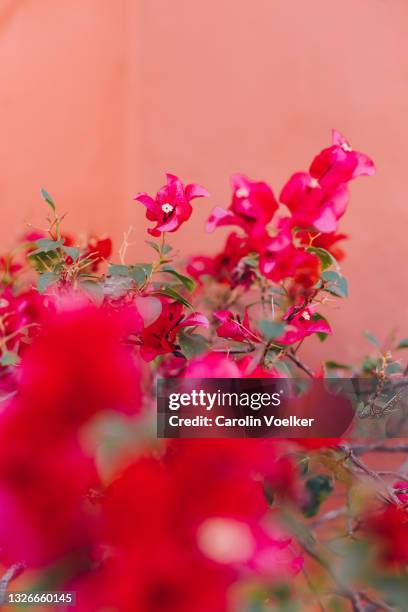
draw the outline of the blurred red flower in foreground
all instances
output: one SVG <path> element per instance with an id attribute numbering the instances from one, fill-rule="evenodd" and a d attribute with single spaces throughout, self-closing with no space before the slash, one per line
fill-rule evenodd
<path id="1" fill-rule="evenodd" d="M 156 222 L 156 227 L 147 230 L 151 235 L 157 237 L 163 232 L 174 232 L 186 221 L 190 218 L 192 212 L 192 208 L 190 204 L 191 200 L 198 197 L 209 197 L 208 191 L 202 187 L 196 184 L 189 184 L 185 186 L 177 176 L 167 173 L 167 185 L 163 186 L 157 193 L 155 198 L 153 198 L 145 192 L 138 193 L 134 198 L 146 207 L 146 216 L 148 220 Z"/>
<path id="2" fill-rule="evenodd" d="M 398 507 L 393 504 L 389 504 L 383 510 L 376 512 L 366 520 L 365 529 L 370 535 L 374 537 L 376 543 L 379 548 L 380 557 L 385 563 L 390 564 L 395 563 L 404 565 L 408 563 L 408 513 L 405 507 Z"/>
<path id="3" fill-rule="evenodd" d="M 261 476 L 268 477 L 275 458 L 273 443 L 252 440 L 173 441 L 162 459 L 142 458 L 130 465 L 109 487 L 102 502 L 104 520 L 103 539 L 110 553 L 97 570 L 84 576 L 74 587 L 78 592 L 79 609 L 101 605 L 118 607 L 121 611 L 178 612 L 225 612 L 228 608 L 229 588 L 243 572 L 255 572 L 279 579 L 296 574 L 301 569 L 302 559 L 289 552 L 290 539 L 279 531 L 270 532 L 257 526 L 257 521 L 267 510 Z"/>
<path id="4" fill-rule="evenodd" d="M 5 558 L 34 565 L 45 563 L 88 544 L 97 522 L 87 499 L 91 487 L 97 487 L 99 482 L 93 462 L 81 449 L 78 440 L 79 428 L 97 412 L 115 409 L 134 413 L 140 410 L 140 370 L 134 358 L 121 341 L 129 323 L 127 316 L 91 306 L 83 307 L 73 304 L 70 309 L 61 312 L 43 327 L 42 333 L 25 352 L 21 366 L 18 394 L 0 411 L 0 549 Z"/>

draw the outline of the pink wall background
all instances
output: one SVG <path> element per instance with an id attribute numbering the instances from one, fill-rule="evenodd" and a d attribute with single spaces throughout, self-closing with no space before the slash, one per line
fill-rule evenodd
<path id="1" fill-rule="evenodd" d="M 8 246 L 26 224 L 43 225 L 44 208 L 37 192 L 42 185 L 57 199 L 60 210 L 69 212 L 66 228 L 111 233 L 119 247 L 122 234 L 131 224 L 135 230 L 131 257 L 146 257 L 144 211 L 131 201 L 136 190 L 154 190 L 162 184 L 165 169 L 206 185 L 213 195 L 211 202 L 197 201 L 193 219 L 180 230 L 172 243 L 190 252 L 215 249 L 223 242 L 224 232 L 207 237 L 202 227 L 213 205 L 229 203 L 228 175 L 241 170 L 252 177 L 270 181 L 277 193 L 291 172 L 306 168 L 313 154 L 328 144 L 332 126 L 345 133 L 355 147 L 369 153 L 376 160 L 378 176 L 352 184 L 352 202 L 341 228 L 352 236 L 343 270 L 350 280 L 351 298 L 328 311 L 336 335 L 326 344 L 309 348 L 313 361 L 323 354 L 345 360 L 357 359 L 368 347 L 360 332 L 369 328 L 382 338 L 394 328 L 401 336 L 408 336 L 408 287 L 406 280 L 408 209 L 408 64 L 407 41 L 408 3 L 404 0 L 344 0 L 340 2 L 321 0 L 120 0 L 3 0 L 0 9 L 0 145 L 1 241 Z"/>

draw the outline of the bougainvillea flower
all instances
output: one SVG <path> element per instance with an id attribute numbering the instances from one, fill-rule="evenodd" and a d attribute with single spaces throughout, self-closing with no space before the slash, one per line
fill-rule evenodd
<path id="1" fill-rule="evenodd" d="M 249 355 L 245 357 L 236 362 L 240 370 L 242 378 L 253 378 L 257 379 L 266 378 L 282 378 L 286 376 L 275 368 L 271 368 L 267 369 L 263 367 L 258 363 Z"/>
<path id="2" fill-rule="evenodd" d="M 177 176 L 167 173 L 167 184 L 158 191 L 155 198 L 143 192 L 137 194 L 134 198 L 146 207 L 146 216 L 148 220 L 156 222 L 156 226 L 147 230 L 151 235 L 156 237 L 165 232 L 174 232 L 186 221 L 190 218 L 192 211 L 190 201 L 195 198 L 202 197 L 208 197 L 209 193 L 206 189 L 196 184 L 189 184 L 185 186 Z"/>
<path id="3" fill-rule="evenodd" d="M 314 158 L 309 170 L 311 176 L 318 180 L 322 186 L 335 185 L 349 181 L 360 176 L 372 176 L 375 172 L 375 167 L 373 161 L 366 155 L 352 149 L 346 139 L 337 131 L 333 129 L 332 134 L 332 146 L 325 149 Z"/>
<path id="4" fill-rule="evenodd" d="M 302 231 L 298 231 L 296 236 L 304 246 L 312 246 L 316 248 L 321 248 L 327 251 L 339 262 L 343 260 L 345 256 L 344 250 L 337 245 L 337 243 L 348 238 L 348 234 L 338 233 L 321 233 Z"/>
<path id="5" fill-rule="evenodd" d="M 77 550 L 88 543 L 97 524 L 97 518 L 86 498 L 91 488 L 100 486 L 93 460 L 83 452 L 77 437 L 79 428 L 100 411 L 118 410 L 136 413 L 140 408 L 140 368 L 135 358 L 123 343 L 128 326 L 127 314 L 89 306 L 84 307 L 73 301 L 56 315 L 49 316 L 47 322 L 43 321 L 42 330 L 24 353 L 19 370 L 19 393 L 1 407 L 0 415 L 0 548 L 7 558 L 14 561 L 24 560 L 31 565 L 43 564 Z"/>
<path id="6" fill-rule="evenodd" d="M 282 336 L 276 339 L 276 343 L 287 345 L 295 343 L 314 333 L 332 334 L 330 326 L 326 320 L 322 318 L 317 318 L 315 305 L 312 305 L 299 309 L 293 305 L 285 314 L 283 319 L 287 324 L 286 329 Z"/>
<path id="7" fill-rule="evenodd" d="M 102 261 L 106 261 L 112 253 L 112 239 L 106 236 L 101 237 L 93 236 L 89 240 L 84 257 L 92 257 L 92 262 L 91 266 L 93 271 L 97 270 L 98 266 Z"/>
<path id="8" fill-rule="evenodd" d="M 408 513 L 405 507 L 398 507 L 393 504 L 389 504 L 383 509 L 368 517 L 364 526 L 364 530 L 374 537 L 374 542 L 380 547 L 379 551 L 381 560 L 387 564 L 393 564 L 395 563 L 404 565 L 408 563 Z"/>
<path id="9" fill-rule="evenodd" d="M 183 313 L 183 305 L 178 302 L 170 300 L 161 296 L 162 310 L 160 317 L 155 322 L 144 329 L 141 335 L 141 343 L 140 354 L 145 361 L 150 361 L 159 355 L 169 353 L 173 353 L 176 349 L 176 338 L 179 331 L 183 328 L 200 326 L 208 328 L 209 324 L 208 320 L 205 316 L 198 312 L 193 312 L 186 316 Z"/>
<path id="10" fill-rule="evenodd" d="M 209 233 L 217 227 L 224 226 L 236 225 L 242 228 L 250 238 L 252 242 L 251 246 L 256 243 L 256 239 L 265 234 L 265 227 L 272 219 L 275 213 L 278 208 L 278 204 L 270 187 L 264 182 L 260 182 L 252 181 L 240 174 L 235 174 L 231 179 L 233 191 L 233 195 L 231 204 L 228 210 L 219 207 L 215 207 L 208 220 L 206 228 Z"/>
<path id="11" fill-rule="evenodd" d="M 190 360 L 184 371 L 184 377 L 189 378 L 240 378 L 241 374 L 236 362 L 226 355 L 221 353 L 213 352 L 209 352 L 205 354 Z"/>
<path id="12" fill-rule="evenodd" d="M 41 333 L 25 352 L 21 367 L 19 397 L 25 407 L 27 424 L 35 428 L 35 421 L 41 419 L 41 436 L 53 438 L 59 433 L 72 431 L 98 412 L 110 410 L 116 410 L 128 413 L 137 413 L 140 409 L 140 365 L 128 346 L 124 342 L 133 322 L 128 311 L 115 311 L 105 307 L 85 306 L 69 302 L 71 306 L 64 304 L 64 309 L 43 326 Z"/>
<path id="13" fill-rule="evenodd" d="M 77 440 L 73 437 L 43 440 L 37 433 L 43 422 L 41 414 L 37 414 L 37 421 L 25 423 L 25 406 L 21 403 L 1 419 L 0 484 L 0 543 L 2 560 L 7 564 L 24 561 L 29 567 L 43 567 L 69 554 L 73 554 L 93 544 L 97 530 L 98 519 L 87 497 L 91 490 L 101 486 L 93 460 L 83 452 Z M 12 432 L 14 436 L 13 443 L 6 435 Z M 58 404 L 53 407 L 58 410 Z"/>
<path id="14" fill-rule="evenodd" d="M 400 501 L 404 504 L 408 504 L 408 480 L 402 480 L 395 483 L 394 482 L 393 488 L 397 491 L 396 495 Z M 401 491 L 406 491 L 407 492 L 403 492 Z"/>
<path id="15" fill-rule="evenodd" d="M 246 522 L 224 517 L 212 517 L 201 524 L 198 530 L 198 540 L 199 546 L 203 553 L 216 562 L 239 567 L 254 572 L 258 576 L 264 576 L 270 578 L 292 577 L 301 571 L 303 564 L 303 556 L 294 557 L 290 550 L 291 538 L 278 537 L 270 535 L 266 530 Z"/>
<path id="16" fill-rule="evenodd" d="M 243 260 L 251 251 L 247 238 L 238 234 L 233 231 L 228 237 L 222 251 L 213 257 L 201 256 L 192 257 L 187 265 L 187 273 L 201 283 L 203 277 L 207 276 L 218 282 L 229 284 L 232 288 L 240 285 L 246 287 L 250 286 L 255 276 L 254 269 L 246 264 Z"/>
<path id="17" fill-rule="evenodd" d="M 333 232 L 337 229 L 337 221 L 345 212 L 349 199 L 349 193 L 347 184 L 343 183 L 336 185 L 325 186 L 321 184 L 310 174 L 303 172 L 293 174 L 282 190 L 279 199 L 288 207 L 292 214 L 293 224 L 298 227 L 307 229 L 314 228 L 319 231 L 328 233 Z"/>
<path id="18" fill-rule="evenodd" d="M 248 312 L 247 310 L 242 321 L 241 318 L 238 314 L 235 314 L 228 310 L 218 311 L 213 313 L 215 318 L 222 324 L 217 327 L 217 335 L 222 338 L 230 339 L 239 342 L 260 342 L 260 340 L 256 334 L 251 330 Z"/>
<path id="19" fill-rule="evenodd" d="M 146 457 L 136 461 L 116 477 L 107 490 L 100 506 L 105 520 L 102 542 L 109 553 L 101 558 L 97 571 L 85 573 L 70 587 L 78 593 L 78 609 L 83 611 L 110 607 L 126 612 L 206 612 L 210 611 L 225 612 L 228 608 L 227 599 L 228 589 L 237 578 L 236 571 L 211 561 L 200 550 L 196 541 L 196 527 L 199 520 L 192 507 L 186 507 L 192 495 L 178 471 L 156 459 Z M 201 490 L 195 508 L 212 492 Z M 190 470 L 195 470 L 195 466 L 191 463 Z"/>
<path id="20" fill-rule="evenodd" d="M 260 269 L 264 276 L 276 282 L 292 277 L 295 283 L 307 289 L 316 284 L 320 277 L 321 265 L 320 260 L 315 254 L 307 252 L 305 249 L 296 247 L 293 242 L 292 232 L 293 222 L 291 218 L 282 218 L 278 225 L 278 234 L 274 237 L 269 237 L 262 242 L 260 248 Z"/>

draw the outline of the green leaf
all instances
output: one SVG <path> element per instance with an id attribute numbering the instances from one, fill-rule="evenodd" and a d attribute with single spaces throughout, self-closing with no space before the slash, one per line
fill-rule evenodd
<path id="1" fill-rule="evenodd" d="M 129 276 L 129 267 L 125 265 L 117 264 L 110 264 L 108 270 L 108 275 L 113 276 Z"/>
<path id="2" fill-rule="evenodd" d="M 192 308 L 191 304 L 182 296 L 177 292 L 169 287 L 168 287 L 160 289 L 157 293 L 158 293 L 162 295 L 165 295 L 181 303 L 187 307 Z"/>
<path id="3" fill-rule="evenodd" d="M 152 264 L 141 264 L 131 265 L 129 272 L 129 276 L 134 280 L 135 280 L 138 285 L 142 285 L 150 275 L 152 271 Z"/>
<path id="4" fill-rule="evenodd" d="M 142 263 L 129 266 L 118 264 L 112 264 L 109 266 L 108 273 L 111 276 L 123 276 L 131 278 L 136 282 L 139 286 L 143 284 L 150 275 L 152 271 L 152 264 Z"/>
<path id="5" fill-rule="evenodd" d="M 267 341 L 269 341 L 278 337 L 281 336 L 285 329 L 285 324 L 268 320 L 261 320 L 259 326 L 261 330 L 263 335 Z"/>
<path id="6" fill-rule="evenodd" d="M 152 241 L 144 241 L 159 254 L 162 255 L 166 255 L 172 250 L 171 246 L 166 244 L 161 247 L 160 245 Z"/>
<path id="7" fill-rule="evenodd" d="M 146 244 L 147 244 L 158 253 L 160 254 L 161 253 L 160 246 L 156 243 L 152 241 L 148 241 L 147 239 Z"/>
<path id="8" fill-rule="evenodd" d="M 39 292 L 39 293 L 43 294 L 49 286 L 53 284 L 58 280 L 58 276 L 53 272 L 45 272 L 38 277 L 37 284 L 37 288 Z"/>
<path id="9" fill-rule="evenodd" d="M 328 323 L 327 319 L 324 316 L 319 313 L 314 313 L 312 316 L 312 320 L 316 321 L 321 320 L 325 321 L 328 325 Z M 318 338 L 321 342 L 323 342 L 328 338 L 328 334 L 323 332 L 317 332 L 316 334 Z"/>
<path id="10" fill-rule="evenodd" d="M 397 349 L 399 349 L 408 348 L 408 338 L 404 338 L 404 339 L 400 341 L 399 346 L 398 344 Z"/>
<path id="11" fill-rule="evenodd" d="M 171 266 L 165 265 L 167 266 L 163 266 L 162 271 L 163 272 L 170 274 L 177 278 L 184 286 L 190 293 L 195 289 L 196 284 L 195 284 L 194 280 L 187 276 L 182 274 L 177 271 Z"/>
<path id="12" fill-rule="evenodd" d="M 56 208 L 55 204 L 51 195 L 43 188 L 40 189 L 40 194 L 42 198 L 52 209 L 55 213 Z"/>
<path id="13" fill-rule="evenodd" d="M 385 372 L 388 374 L 404 373 L 404 369 L 400 363 L 396 362 L 392 362 L 386 367 Z"/>
<path id="14" fill-rule="evenodd" d="M 9 366 L 13 366 L 19 363 L 20 359 L 18 355 L 16 353 L 9 351 L 5 350 L 5 352 L 4 350 L 0 359 L 0 364 L 5 367 Z"/>
<path id="15" fill-rule="evenodd" d="M 316 255 L 320 259 L 322 266 L 322 270 L 325 270 L 333 265 L 338 269 L 338 264 L 336 260 L 331 253 L 326 250 L 322 248 L 312 247 L 307 247 L 307 251 Z"/>
<path id="16" fill-rule="evenodd" d="M 370 332 L 366 330 L 366 331 L 363 332 L 365 337 L 367 338 L 369 342 L 378 348 L 380 348 L 380 343 L 378 339 Z"/>
<path id="17" fill-rule="evenodd" d="M 103 287 L 98 283 L 90 280 L 80 281 L 79 285 L 80 287 L 92 301 L 94 303 L 99 306 L 101 305 L 104 299 L 104 294 Z"/>
<path id="18" fill-rule="evenodd" d="M 208 350 L 209 343 L 205 337 L 199 334 L 188 334 L 184 332 L 180 331 L 178 337 L 182 353 L 184 354 L 186 358 L 191 358 L 196 357 L 200 355 Z"/>
<path id="19" fill-rule="evenodd" d="M 352 369 L 350 365 L 339 363 L 338 362 L 329 360 L 325 362 L 325 367 L 328 369 L 335 369 L 350 370 Z"/>
<path id="20" fill-rule="evenodd" d="M 327 270 L 321 273 L 321 278 L 328 283 L 325 288 L 328 292 L 339 297 L 348 297 L 348 284 L 346 279 L 341 274 L 336 271 L 332 270 Z"/>
<path id="21" fill-rule="evenodd" d="M 244 257 L 240 260 L 243 264 L 249 267 L 257 268 L 258 264 L 258 260 L 255 256 L 251 256 L 249 255 L 245 257 Z"/>
<path id="22" fill-rule="evenodd" d="M 64 242 L 63 239 L 56 241 L 49 239 L 40 239 L 35 242 L 38 248 L 34 251 L 30 252 L 30 256 L 36 255 L 42 253 L 46 253 L 54 251 L 63 246 Z"/>
<path id="23" fill-rule="evenodd" d="M 318 513 L 321 503 L 333 492 L 333 485 L 330 476 L 323 474 L 319 474 L 314 476 L 313 476 L 306 481 L 306 489 L 308 494 L 308 498 L 305 505 L 303 507 L 303 513 L 308 517 L 313 517 Z"/>
<path id="24" fill-rule="evenodd" d="M 78 258 L 80 253 L 80 250 L 77 248 L 75 247 L 63 246 L 61 247 L 64 252 L 75 261 L 77 261 Z"/>

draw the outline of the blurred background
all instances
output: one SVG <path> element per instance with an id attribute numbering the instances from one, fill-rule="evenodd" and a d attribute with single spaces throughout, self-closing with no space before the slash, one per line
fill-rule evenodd
<path id="1" fill-rule="evenodd" d="M 1 124 L 0 157 L 1 218 L 0 237 L 5 249 L 30 225 L 44 227 L 45 207 L 38 194 L 42 185 L 52 194 L 61 212 L 67 212 L 66 230 L 108 233 L 115 239 L 115 254 L 121 243 L 124 231 L 135 228 L 129 258 L 147 258 L 144 209 L 131 199 L 138 190 L 155 192 L 163 183 L 166 170 L 206 186 L 212 194 L 212 201 L 196 200 L 193 217 L 170 242 L 189 254 L 213 252 L 222 245 L 226 231 L 206 236 L 203 226 L 213 204 L 229 204 L 229 174 L 239 171 L 271 183 L 276 194 L 293 171 L 306 169 L 314 154 L 329 144 L 332 126 L 344 133 L 355 148 L 371 155 L 377 164 L 377 176 L 351 184 L 352 200 L 340 229 L 350 235 L 343 271 L 350 281 L 350 298 L 326 311 L 336 333 L 325 345 L 309 344 L 309 357 L 316 362 L 320 356 L 353 362 L 370 348 L 360 332 L 368 328 L 383 340 L 394 328 L 399 336 L 408 336 L 408 284 L 406 278 L 408 211 L 408 55 L 407 51 L 408 3 L 404 0 L 308 0 L 61 0 L 2 0 L 0 7 Z"/>

